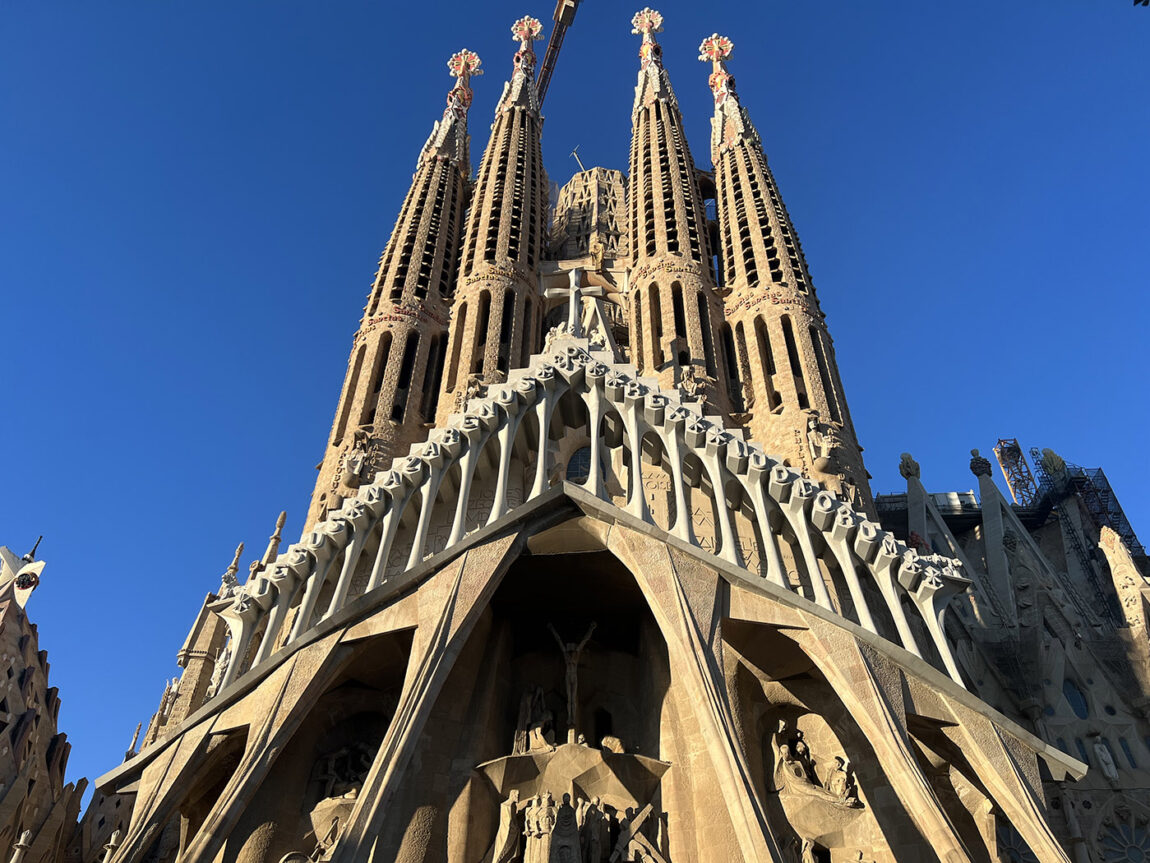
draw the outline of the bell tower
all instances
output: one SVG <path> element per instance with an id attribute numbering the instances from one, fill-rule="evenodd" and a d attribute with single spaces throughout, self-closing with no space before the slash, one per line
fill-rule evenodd
<path id="1" fill-rule="evenodd" d="M 413 180 L 392 235 L 384 251 L 361 324 L 354 337 L 342 393 L 305 525 L 309 527 L 371 477 L 375 471 L 426 437 L 428 425 L 434 420 L 445 360 L 449 296 L 457 274 L 461 227 L 468 200 L 470 164 L 467 113 L 472 100 L 469 78 L 481 73 L 479 56 L 465 48 L 452 56 L 447 65 L 457 82 L 447 96 L 447 106 L 419 155 Z"/>
<path id="2" fill-rule="evenodd" d="M 700 59 L 713 64 L 709 82 L 714 98 L 711 151 L 715 175 L 723 267 L 726 287 L 725 310 L 729 327 L 723 329 L 723 352 L 734 377 L 732 392 L 740 392 L 742 417 L 752 439 L 857 505 L 873 513 L 873 501 L 830 338 L 797 235 L 767 163 L 760 137 L 736 94 L 734 78 L 725 65 L 734 48 L 731 39 L 715 34 L 702 41 Z"/>
<path id="3" fill-rule="evenodd" d="M 690 396 L 701 396 L 722 414 L 729 410 L 725 371 L 717 347 L 723 308 L 717 295 L 703 200 L 697 173 L 683 129 L 682 115 L 662 61 L 662 49 L 654 36 L 664 28 L 661 13 L 645 7 L 633 17 L 633 33 L 641 35 L 640 66 L 633 107 L 628 195 L 630 248 L 632 259 L 630 302 L 632 325 L 632 358 L 643 374 L 658 378 L 663 386 L 679 385 Z"/>
<path id="4" fill-rule="evenodd" d="M 542 160 L 540 140 L 543 121 L 535 81 L 536 56 L 531 44 L 540 37 L 541 25 L 537 18 L 523 17 L 512 26 L 512 35 L 521 45 L 514 58 L 513 72 L 497 106 L 491 135 L 480 165 L 472 206 L 467 220 L 460 273 L 451 318 L 447 370 L 438 407 L 439 422 L 443 422 L 467 395 L 469 384 L 503 381 L 510 370 L 524 365 L 538 345 L 542 309 L 537 276 L 544 249 L 548 212 L 547 179 Z"/>

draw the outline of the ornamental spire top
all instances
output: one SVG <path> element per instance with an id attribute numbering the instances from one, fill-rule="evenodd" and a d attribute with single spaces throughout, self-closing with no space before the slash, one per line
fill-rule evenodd
<path id="1" fill-rule="evenodd" d="M 704 39 L 700 46 L 699 61 L 712 63 L 712 72 L 708 80 L 714 99 L 715 111 L 712 121 L 712 159 L 716 160 L 720 154 L 741 140 L 750 140 L 759 144 L 759 139 L 746 111 L 740 105 L 736 91 L 734 76 L 726 69 L 726 62 L 733 52 L 733 41 L 716 33 Z"/>
<path id="2" fill-rule="evenodd" d="M 663 31 L 663 16 L 657 11 L 646 7 L 633 15 L 632 21 L 632 34 L 642 35 L 642 44 L 640 48 L 641 68 L 645 69 L 653 62 L 661 66 L 661 47 L 653 35 Z"/>
<path id="3" fill-rule="evenodd" d="M 515 21 L 511 28 L 512 38 L 521 44 L 514 58 L 514 68 L 511 81 L 505 86 L 504 92 L 497 108 L 497 113 L 516 107 L 525 108 L 538 114 L 540 108 L 535 82 L 536 57 L 532 43 L 541 37 L 542 25 L 538 19 L 530 16 L 525 16 Z"/>
<path id="4" fill-rule="evenodd" d="M 667 75 L 662 63 L 662 50 L 654 35 L 663 31 L 663 16 L 658 11 L 645 7 L 632 17 L 632 33 L 643 37 L 639 52 L 641 62 L 633 109 L 632 123 L 637 120 L 640 108 L 660 100 L 670 103 L 677 108 L 677 103 Z"/>
<path id="5" fill-rule="evenodd" d="M 421 153 L 419 163 L 435 158 L 451 160 L 463 166 L 465 170 L 469 170 L 468 138 L 466 126 L 467 113 L 472 101 L 473 93 L 470 86 L 470 77 L 482 75 L 481 60 L 475 52 L 465 48 L 452 55 L 447 64 L 450 73 L 457 81 L 447 95 L 447 102 L 442 119 L 436 123 Z"/>

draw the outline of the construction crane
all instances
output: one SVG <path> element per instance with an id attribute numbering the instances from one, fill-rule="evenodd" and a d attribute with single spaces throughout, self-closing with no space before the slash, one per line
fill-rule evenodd
<path id="1" fill-rule="evenodd" d="M 1020 506 L 1028 507 L 1034 504 L 1038 496 L 1038 489 L 1021 447 L 1017 439 L 999 439 L 993 450 L 1015 503 Z"/>
<path id="2" fill-rule="evenodd" d="M 560 50 L 562 46 L 566 32 L 574 20 L 577 9 L 582 0 L 558 0 L 554 15 L 555 26 L 551 34 L 544 58 L 541 66 L 537 83 L 537 90 L 540 107 L 543 104 Z"/>

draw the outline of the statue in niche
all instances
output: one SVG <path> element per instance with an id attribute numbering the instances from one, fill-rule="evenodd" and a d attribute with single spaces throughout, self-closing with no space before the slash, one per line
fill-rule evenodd
<path id="1" fill-rule="evenodd" d="M 512 753 L 518 755 L 536 751 L 551 751 L 555 749 L 554 734 L 554 717 L 552 711 L 547 708 L 542 687 L 537 687 L 532 691 L 524 693 L 521 699 L 519 717 Z"/>
<path id="2" fill-rule="evenodd" d="M 842 439 L 839 430 L 832 424 L 821 422 L 817 410 L 812 410 L 808 417 L 806 433 L 808 448 L 814 469 L 827 474 L 841 474 L 841 459 Z"/>
<path id="3" fill-rule="evenodd" d="M 370 438 L 369 431 L 363 427 L 354 431 L 352 445 L 344 457 L 344 482 L 351 488 L 357 488 L 364 478 L 363 473 L 368 464 L 370 445 Z"/>
<path id="4" fill-rule="evenodd" d="M 543 352 L 545 355 L 549 355 L 552 351 L 554 344 L 558 339 L 570 336 L 570 332 L 566 322 L 561 322 L 549 330 L 545 338 Z"/>
<path id="5" fill-rule="evenodd" d="M 837 756 L 824 782 L 819 781 L 816 770 L 817 763 L 809 748 L 801 731 L 797 730 L 788 736 L 786 722 L 781 720 L 771 742 L 775 758 L 775 785 L 790 825 L 801 841 L 800 857 L 803 863 L 815 863 L 815 849 L 833 846 L 864 808 L 857 795 L 857 786 L 846 758 Z"/>
<path id="6" fill-rule="evenodd" d="M 494 852 L 490 863 L 513 863 L 518 857 L 521 834 L 518 815 L 519 801 L 519 794 L 518 790 L 512 790 L 508 798 L 500 807 L 500 817 L 499 826 L 494 846 Z"/>
<path id="7" fill-rule="evenodd" d="M 375 752 L 373 748 L 361 742 L 356 742 L 332 752 L 320 762 L 317 777 L 322 786 L 322 799 L 341 797 L 355 798 L 373 763 Z"/>
<path id="8" fill-rule="evenodd" d="M 678 387 L 685 397 L 692 400 L 704 398 L 706 381 L 698 375 L 693 363 L 687 363 L 680 368 Z"/>
<path id="9" fill-rule="evenodd" d="M 824 784 L 824 788 L 840 800 L 857 799 L 857 786 L 854 779 L 853 773 L 846 759 L 840 756 L 835 756 L 835 766 L 829 772 Z"/>
<path id="10" fill-rule="evenodd" d="M 481 375 L 473 373 L 468 375 L 467 379 L 463 387 L 459 392 L 456 399 L 455 412 L 463 412 L 466 408 L 467 403 L 472 399 L 480 397 L 484 395 L 486 391 Z"/>
<path id="11" fill-rule="evenodd" d="M 213 668 L 208 688 L 205 694 L 205 701 L 214 697 L 219 691 L 225 671 L 231 659 L 231 641 L 229 639 L 218 653 L 213 664 Z"/>
<path id="12" fill-rule="evenodd" d="M 1119 781 L 1119 776 L 1115 762 L 1109 748 L 1100 738 L 1096 738 L 1093 743 L 1093 749 L 1103 775 L 1112 783 Z"/>
<path id="13" fill-rule="evenodd" d="M 577 704 L 577 683 L 579 658 L 596 628 L 597 624 L 592 622 L 584 638 L 577 644 L 564 641 L 551 623 L 547 625 L 564 656 L 567 703 L 567 715 L 568 729 L 573 732 L 575 728 Z"/>

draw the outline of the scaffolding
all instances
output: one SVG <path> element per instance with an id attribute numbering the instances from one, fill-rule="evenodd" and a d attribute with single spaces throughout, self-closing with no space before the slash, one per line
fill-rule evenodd
<path id="1" fill-rule="evenodd" d="M 1036 466 L 1043 492 L 1076 493 L 1087 511 L 1095 527 L 1108 526 L 1117 533 L 1143 574 L 1150 572 L 1150 559 L 1124 512 L 1102 468 L 1084 468 L 1067 462 L 1065 466 L 1065 478 L 1048 476 L 1041 462 L 1041 451 L 1031 447 L 1030 455 Z"/>
<path id="2" fill-rule="evenodd" d="M 1017 439 L 999 439 L 993 449 L 1015 504 L 1022 507 L 1033 507 L 1038 497 L 1038 488 L 1021 447 Z"/>

